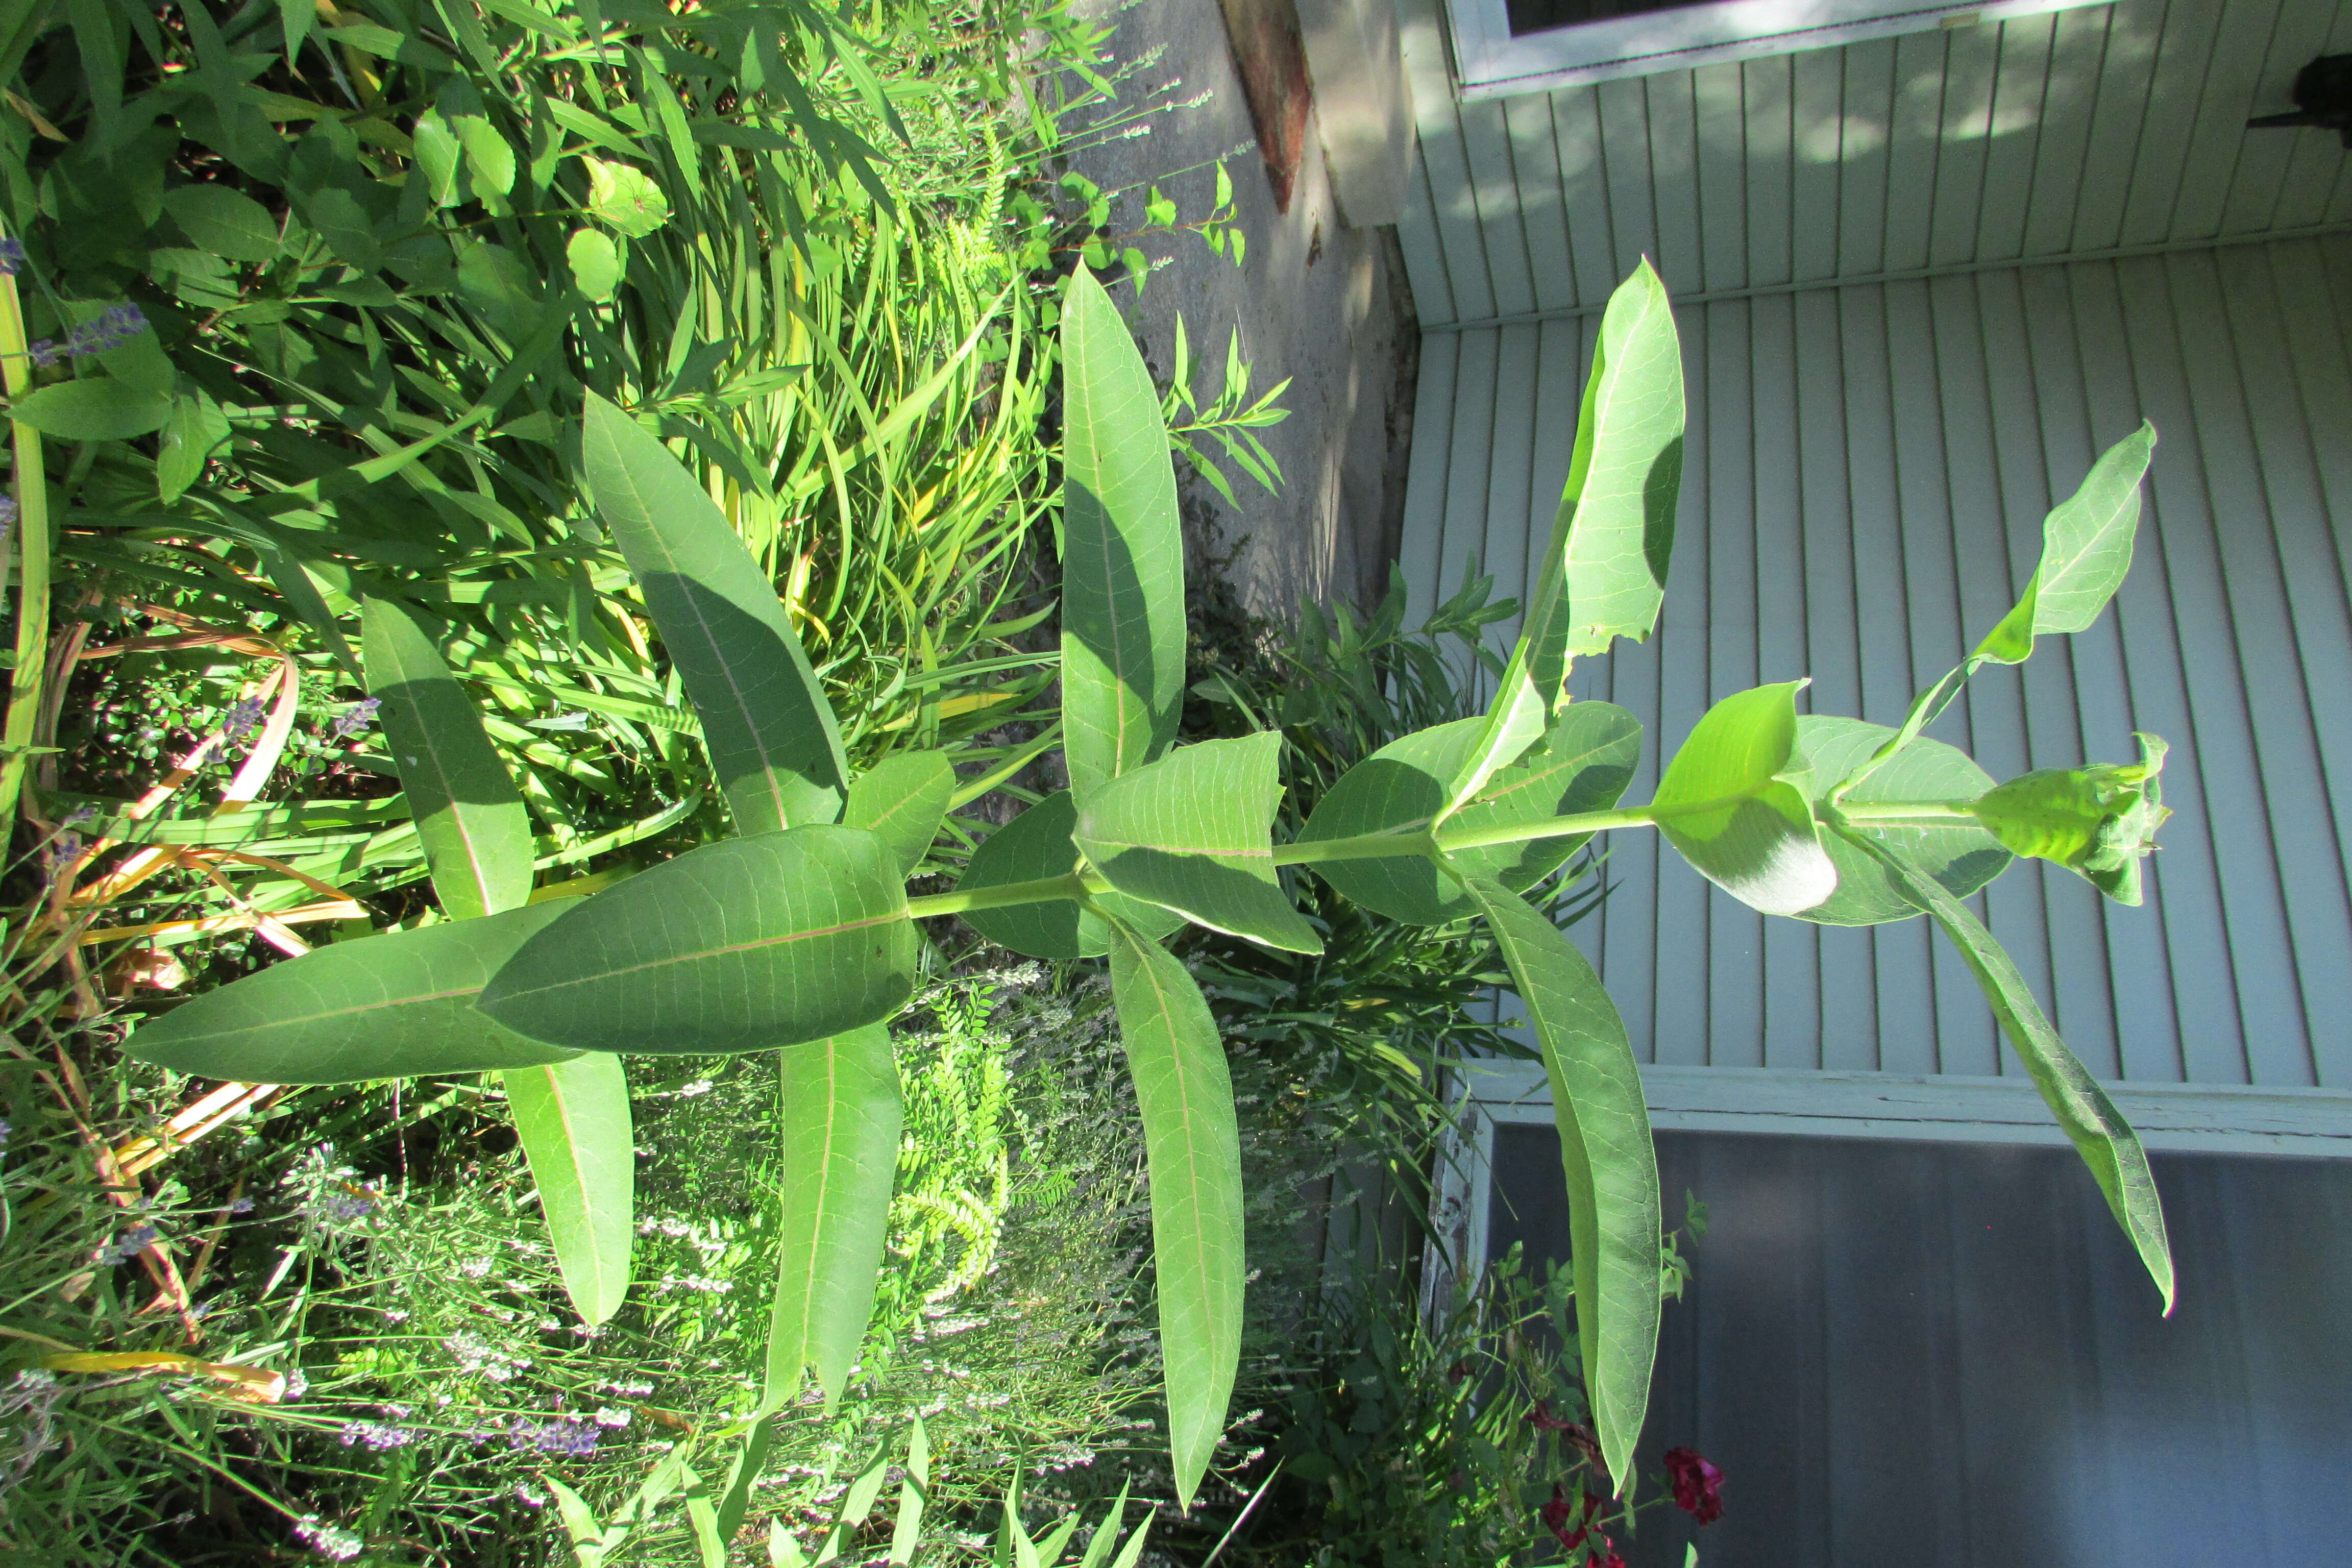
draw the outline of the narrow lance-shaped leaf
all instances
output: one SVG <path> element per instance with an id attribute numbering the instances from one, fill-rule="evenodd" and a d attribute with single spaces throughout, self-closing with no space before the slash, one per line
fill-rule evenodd
<path id="1" fill-rule="evenodd" d="M 929 853 L 950 804 L 957 780 L 944 752 L 928 751 L 889 756 L 850 784 L 842 824 L 877 833 L 891 848 L 903 873 L 911 875 Z"/>
<path id="2" fill-rule="evenodd" d="M 379 719 L 400 774 L 443 910 L 454 920 L 519 908 L 529 898 L 533 874 L 534 843 L 523 798 L 486 732 L 473 698 L 450 672 L 420 614 L 399 602 L 371 598 L 362 605 L 362 646 L 370 692 L 382 701 Z"/>
<path id="3" fill-rule="evenodd" d="M 506 1070 L 502 1076 L 514 1124 L 539 1192 L 565 1289 L 576 1311 L 591 1327 L 605 1322 L 618 1309 L 630 1281 L 634 1233 L 634 1134 L 628 1084 L 624 1064 L 614 1054 L 593 1053 L 558 1063 Z"/>
<path id="4" fill-rule="evenodd" d="M 1545 560 L 1532 584 L 1521 633 L 1488 709 L 1480 739 L 1450 784 L 1444 817 L 1478 795 L 1493 773 L 1520 756 L 1559 718 L 1572 659 L 1605 651 L 1619 635 L 1643 640 L 1654 626 L 1662 600 L 1674 537 L 1685 429 L 1684 389 L 1678 337 L 1664 288 L 1646 258 L 1609 300 L 1580 412 L 1570 468 Z"/>
<path id="5" fill-rule="evenodd" d="M 1282 736 L 1275 731 L 1250 736 L 1194 743 L 1107 784 L 1080 805 L 1074 837 L 1090 864 L 1121 893 L 1180 911 L 1197 923 L 1288 951 L 1311 953 L 1322 952 L 1321 940 L 1284 895 L 1274 868 L 1271 829 L 1281 795 L 1278 769 Z"/>
<path id="6" fill-rule="evenodd" d="M 1837 890 L 1837 876 L 1801 786 L 1803 763 L 1795 752 L 1795 693 L 1808 683 L 1796 681 L 1752 689 L 1718 700 L 1702 718 L 1664 771 L 1650 808 L 1662 833 L 1695 868 L 1738 899 L 1767 914 L 1795 914 L 1821 905 Z"/>
<path id="7" fill-rule="evenodd" d="M 1110 959 L 1113 994 L 1146 1139 L 1160 1320 L 1175 1485 L 1181 1503 L 1189 1509 L 1222 1434 L 1238 1364 L 1245 1266 L 1238 1127 L 1229 1071 L 1213 1018 L 1195 983 L 1181 963 L 1163 949 L 1115 924 Z"/>
<path id="8" fill-rule="evenodd" d="M 531 1066 L 566 1059 L 575 1053 L 516 1034 L 477 1010 L 476 999 L 494 974 L 528 938 L 564 914 L 561 900 L 487 916 L 327 945 L 198 996 L 138 1029 L 125 1046 L 131 1056 L 189 1074 L 251 1082 L 325 1084 Z"/>
<path id="9" fill-rule="evenodd" d="M 1083 264 L 1073 272 L 1065 297 L 1062 332 L 1065 398 L 1062 623 L 1065 747 L 1074 793 L 1082 803 L 1100 785 L 1156 756 L 1174 736 L 1184 681 L 1185 630 L 1182 552 L 1171 454 L 1150 374 L 1116 307 Z"/>
<path id="10" fill-rule="evenodd" d="M 896 859 L 877 835 L 859 829 L 815 826 L 711 843 L 667 861 L 577 905 L 513 955 L 480 997 L 481 1011 L 520 1032 L 572 1048 L 665 1053 L 742 1052 L 820 1039 L 891 1016 L 910 994 L 918 944 Z"/>
<path id="11" fill-rule="evenodd" d="M 840 819 L 848 773 L 835 720 L 772 584 L 715 504 L 675 457 L 632 418 L 592 392 L 587 395 L 582 445 L 597 510 L 636 576 L 653 619 L 700 716 L 711 764 L 740 832 L 757 833 Z"/>
<path id="12" fill-rule="evenodd" d="M 884 1253 L 903 1110 L 887 1026 L 875 1024 L 780 1052 L 779 1149 L 782 1163 L 778 1278 L 771 1310 L 761 1409 L 773 1412 L 788 1403 L 812 1366 L 830 1408 L 841 1397 L 868 1321 Z"/>
<path id="13" fill-rule="evenodd" d="M 2139 490 L 2158 437 L 2152 425 L 2147 424 L 2104 452 L 2075 493 L 2045 516 L 2041 559 L 2020 600 L 1962 663 L 1916 697 L 1900 726 L 1892 736 L 1829 793 L 1833 803 L 1915 741 L 1943 710 L 1984 662 L 2021 663 L 2032 653 L 2037 635 L 2079 633 L 2094 624 L 2127 574 L 2141 509 Z"/>
<path id="14" fill-rule="evenodd" d="M 1570 1204 L 1571 1258 L 1579 1340 L 1595 1429 L 1609 1469 L 1621 1491 L 1633 1480 L 1633 1449 L 1641 1435 L 1656 1344 L 1661 1293 L 1661 1200 L 1654 1152 L 1640 1073 L 1621 1018 L 1591 965 L 1544 913 L 1489 879 L 1473 879 L 1466 883 L 1489 921 L 1538 1038 L 1550 1085 Z"/>
<path id="15" fill-rule="evenodd" d="M 2014 963 L 1985 926 L 1935 879 L 1923 874 L 1886 846 L 1842 824 L 1842 836 L 1878 860 L 1946 932 L 1963 957 L 2058 1122 L 2088 1167 L 2161 1295 L 2168 1316 L 2174 1305 L 2176 1282 L 2160 1200 L 2142 1145 L 2114 1103 L 2058 1036 Z"/>

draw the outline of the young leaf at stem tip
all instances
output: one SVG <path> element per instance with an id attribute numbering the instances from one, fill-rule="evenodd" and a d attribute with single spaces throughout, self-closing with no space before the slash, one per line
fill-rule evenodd
<path id="1" fill-rule="evenodd" d="M 1562 708 L 1569 668 L 1576 657 L 1604 652 L 1620 635 L 1643 640 L 1654 626 L 1663 599 L 1678 504 L 1685 420 L 1679 337 L 1664 286 L 1646 258 L 1610 299 L 1580 407 L 1570 468 L 1547 553 L 1533 583 L 1519 637 L 1487 710 L 1486 729 L 1450 786 L 1441 820 L 1478 795 L 1493 773 L 1519 757 L 1553 723 Z"/>

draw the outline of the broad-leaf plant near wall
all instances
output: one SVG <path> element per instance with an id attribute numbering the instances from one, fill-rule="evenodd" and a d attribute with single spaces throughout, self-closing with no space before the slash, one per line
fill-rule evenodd
<path id="1" fill-rule="evenodd" d="M 1310 868 L 1346 897 L 1400 922 L 1489 921 L 1539 1040 L 1561 1133 L 1580 1352 L 1602 1453 L 1622 1487 L 1643 1421 L 1662 1293 L 1660 1191 L 1640 1077 L 1624 1026 L 1591 965 L 1527 896 L 1596 832 L 1654 827 L 1725 892 L 1764 912 L 1840 925 L 1930 916 L 1953 939 L 2170 1307 L 2173 1281 L 2161 1211 L 2141 1146 L 1964 901 L 2021 855 L 2056 860 L 2128 904 L 2161 807 L 2155 741 L 2138 763 L 2039 772 L 1999 786 L 1963 753 L 1920 733 L 1981 663 L 2021 661 L 2038 636 L 2087 627 L 2126 574 L 2153 431 L 2126 437 L 2047 520 L 2043 556 L 2018 606 L 1895 727 L 1797 713 L 1798 680 L 1727 695 L 1702 716 L 1646 805 L 1620 806 L 1641 735 L 1625 710 L 1565 695 L 1570 664 L 1654 627 L 1673 540 L 1684 423 L 1679 346 L 1665 290 L 1645 263 L 1609 303 L 1550 548 L 1487 712 L 1407 735 L 1366 759 L 1329 791 L 1294 843 L 1276 844 L 1276 733 L 1171 746 L 1186 671 L 1182 562 L 1170 443 L 1147 369 L 1103 288 L 1081 267 L 1064 300 L 1063 745 L 1072 783 L 983 841 L 955 891 L 910 899 L 903 882 L 941 826 L 956 781 L 940 755 L 902 756 L 853 779 L 830 711 L 772 585 L 709 497 L 645 422 L 592 395 L 580 434 L 597 511 L 625 555 L 690 698 L 737 831 L 588 897 L 527 903 L 530 849 L 514 789 L 406 610 L 371 605 L 365 660 L 421 822 L 446 922 L 324 948 L 200 997 L 140 1029 L 133 1054 L 194 1074 L 301 1083 L 476 1068 L 506 1074 L 536 1171 L 562 1173 L 546 1205 L 568 1286 L 585 1316 L 610 1313 L 626 1280 L 630 1158 L 619 1053 L 782 1051 L 783 1247 L 764 1391 L 731 1501 L 756 1471 L 759 1423 L 794 1395 L 810 1369 L 830 1398 L 847 1379 L 880 1268 L 900 1108 L 885 1026 L 911 994 L 923 920 L 957 914 L 1005 947 L 1044 958 L 1106 956 L 1146 1134 L 1171 1444 L 1180 1494 L 1193 1496 L 1222 1432 L 1239 1352 L 1245 1262 L 1235 1110 L 1224 1056 L 1202 991 L 1163 942 L 1187 922 L 1297 952 L 1320 947 L 1284 889 L 1285 868 Z"/>

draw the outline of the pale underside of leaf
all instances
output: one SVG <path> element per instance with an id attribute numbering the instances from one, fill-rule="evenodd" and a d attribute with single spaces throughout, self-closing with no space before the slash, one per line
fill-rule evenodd
<path id="1" fill-rule="evenodd" d="M 1175 1484 L 1181 1501 L 1189 1508 L 1223 1430 L 1239 1358 L 1245 1262 L 1238 1129 L 1230 1076 L 1214 1021 L 1191 974 L 1165 950 L 1114 924 L 1111 965 L 1113 994 L 1145 1133 L 1159 1308 Z"/>
<path id="2" fill-rule="evenodd" d="M 1632 1481 L 1632 1452 L 1642 1433 L 1660 1313 L 1661 1203 L 1655 1157 L 1640 1073 L 1621 1018 L 1590 963 L 1544 913 L 1489 879 L 1467 884 L 1488 919 L 1539 1042 L 1551 1088 L 1568 1191 L 1578 1334 L 1595 1428 L 1612 1476 L 1621 1490 Z"/>
<path id="3" fill-rule="evenodd" d="M 2014 963 L 1987 928 L 1950 893 L 1880 842 L 1850 830 L 1845 837 L 1884 865 L 1940 926 L 1960 952 L 2049 1108 L 2091 1172 L 2170 1312 L 2175 1300 L 2176 1278 L 2159 1196 L 2141 1142 L 2108 1096 L 2058 1035 Z"/>
<path id="4" fill-rule="evenodd" d="M 772 1304 L 762 1410 L 782 1409 L 812 1366 L 830 1408 L 843 1392 L 869 1318 L 883 1257 L 903 1109 L 887 1027 L 878 1023 L 780 1052 L 781 1089 L 778 1148 L 783 1162 L 778 1281 Z"/>
<path id="5" fill-rule="evenodd" d="M 575 1310 L 590 1327 L 604 1323 L 619 1309 L 630 1280 L 634 1230 L 635 1151 L 629 1091 L 625 1067 L 618 1056 L 593 1052 L 561 1063 L 505 1070 L 503 1078 L 513 1121 L 539 1192 L 562 1281 Z"/>

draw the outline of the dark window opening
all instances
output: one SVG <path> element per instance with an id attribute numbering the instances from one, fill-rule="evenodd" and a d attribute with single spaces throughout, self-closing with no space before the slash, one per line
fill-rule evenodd
<path id="1" fill-rule="evenodd" d="M 1589 23 L 1612 20 L 1635 15 L 1685 8 L 1706 0 L 1507 0 L 1507 15 L 1510 32 L 1514 37 Z"/>

